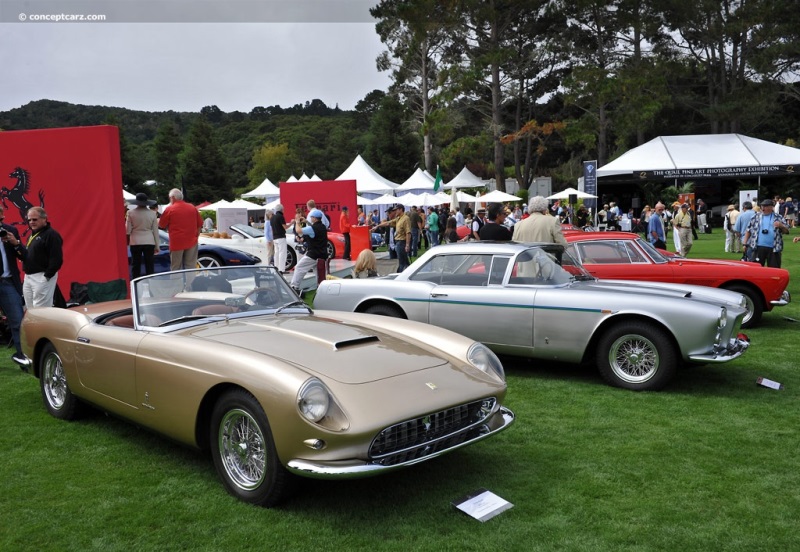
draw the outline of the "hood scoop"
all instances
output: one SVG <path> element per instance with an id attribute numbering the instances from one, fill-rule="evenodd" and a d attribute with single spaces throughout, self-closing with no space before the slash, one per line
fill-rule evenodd
<path id="1" fill-rule="evenodd" d="M 370 344 L 379 342 L 381 340 L 376 336 L 366 336 L 357 338 L 340 341 L 334 343 L 334 347 L 336 351 L 342 350 L 347 348 L 356 347 L 362 345 Z"/>

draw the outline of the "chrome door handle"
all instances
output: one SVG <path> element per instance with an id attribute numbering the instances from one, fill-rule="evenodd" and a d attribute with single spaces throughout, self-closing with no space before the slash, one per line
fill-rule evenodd
<path id="1" fill-rule="evenodd" d="M 439 293 L 433 293 L 432 292 L 431 297 L 445 297 L 449 296 L 447 294 Z"/>

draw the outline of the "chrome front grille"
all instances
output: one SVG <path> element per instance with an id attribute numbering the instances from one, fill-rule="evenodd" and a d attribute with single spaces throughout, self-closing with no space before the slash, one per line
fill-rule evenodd
<path id="1" fill-rule="evenodd" d="M 481 424 L 487 416 L 495 410 L 496 398 L 487 398 L 433 413 L 393 425 L 382 430 L 374 440 L 370 448 L 370 460 L 381 465 L 389 466 L 421 458 L 458 445 L 475 437 L 489 430 Z"/>

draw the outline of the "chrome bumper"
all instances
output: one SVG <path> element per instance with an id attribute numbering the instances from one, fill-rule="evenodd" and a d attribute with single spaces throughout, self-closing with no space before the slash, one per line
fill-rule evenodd
<path id="1" fill-rule="evenodd" d="M 784 306 L 791 302 L 791 297 L 789 292 L 786 289 L 782 294 L 779 300 L 770 301 L 770 304 L 774 306 Z"/>
<path id="2" fill-rule="evenodd" d="M 515 416 L 513 412 L 505 407 L 500 407 L 500 409 L 486 421 L 488 431 L 472 439 L 451 447 L 414 460 L 387 466 L 355 460 L 321 463 L 317 463 L 303 459 L 290 460 L 287 464 L 287 469 L 296 474 L 305 477 L 324 479 L 341 479 L 367 477 L 401 469 L 432 459 L 484 439 L 505 429 L 514 422 Z"/>
<path id="3" fill-rule="evenodd" d="M 729 341 L 728 347 L 708 354 L 689 355 L 689 360 L 694 362 L 705 363 L 724 363 L 735 359 L 741 356 L 746 351 L 750 344 L 746 337 L 736 337 Z"/>

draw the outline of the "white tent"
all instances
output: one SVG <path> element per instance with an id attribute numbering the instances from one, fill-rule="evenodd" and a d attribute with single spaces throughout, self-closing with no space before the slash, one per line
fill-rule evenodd
<path id="1" fill-rule="evenodd" d="M 237 199 L 230 203 L 228 207 L 237 208 L 245 208 L 249 210 L 259 210 L 264 209 L 263 205 L 255 203 L 241 199 Z"/>
<path id="2" fill-rule="evenodd" d="M 460 203 L 461 202 L 468 203 L 476 201 L 476 197 L 469 194 L 461 191 L 456 191 L 456 201 Z"/>
<path id="3" fill-rule="evenodd" d="M 405 193 L 410 193 L 433 192 L 435 179 L 430 176 L 419 168 L 418 167 L 408 179 L 395 189 L 395 194 L 399 196 Z"/>
<path id="4" fill-rule="evenodd" d="M 545 199 L 553 200 L 558 199 L 569 199 L 569 195 L 575 195 L 578 199 L 597 198 L 597 196 L 584 192 L 578 190 L 570 187 L 562 191 L 549 196 Z"/>
<path id="5" fill-rule="evenodd" d="M 231 203 L 225 200 L 220 200 L 216 202 L 205 206 L 199 209 L 203 211 L 215 211 L 219 208 L 223 207 L 232 207 Z"/>
<path id="6" fill-rule="evenodd" d="M 450 203 L 451 199 L 447 194 L 440 193 L 434 194 L 426 192 L 421 194 L 406 194 L 398 198 L 397 201 L 405 206 L 415 206 L 431 207 Z"/>
<path id="7" fill-rule="evenodd" d="M 800 149 L 785 146 L 737 134 L 717 134 L 711 135 L 667 136 L 659 137 L 627 152 L 615 160 L 597 169 L 598 178 L 623 175 L 634 177 L 668 179 L 715 178 L 757 176 L 772 174 L 788 174 L 786 166 L 800 164 Z"/>
<path id="8" fill-rule="evenodd" d="M 285 182 L 289 183 L 298 182 L 298 179 L 293 175 L 291 175 Z"/>
<path id="9" fill-rule="evenodd" d="M 447 184 L 443 186 L 445 189 L 460 188 L 468 188 L 485 187 L 486 183 L 468 170 L 468 169 L 465 165 L 461 172 Z"/>
<path id="10" fill-rule="evenodd" d="M 513 202 L 522 201 L 519 197 L 497 190 L 488 193 L 481 197 L 481 201 L 487 203 L 493 203 Z"/>
<path id="11" fill-rule="evenodd" d="M 322 181 L 322 177 L 321 179 L 315 172 L 309 179 L 311 181 Z"/>
<path id="12" fill-rule="evenodd" d="M 351 164 L 336 180 L 356 180 L 357 193 L 372 193 L 385 194 L 393 191 L 398 185 L 381 176 L 367 164 L 361 156 L 357 155 L 355 159 Z"/>
<path id="13" fill-rule="evenodd" d="M 390 194 L 386 194 L 379 197 L 370 200 L 372 205 L 390 205 L 398 202 L 398 198 Z"/>
<path id="14" fill-rule="evenodd" d="M 279 188 L 272 183 L 269 178 L 265 178 L 260 185 L 249 192 L 241 195 L 242 198 L 253 197 L 258 197 L 263 198 L 267 197 L 271 198 L 278 197 L 280 194 Z"/>
<path id="15" fill-rule="evenodd" d="M 135 194 L 129 192 L 123 189 L 122 191 L 123 197 L 126 200 L 132 200 L 136 198 Z"/>
<path id="16" fill-rule="evenodd" d="M 311 180 L 311 179 L 304 171 L 301 176 L 298 180 L 298 182 L 307 182 Z"/>

